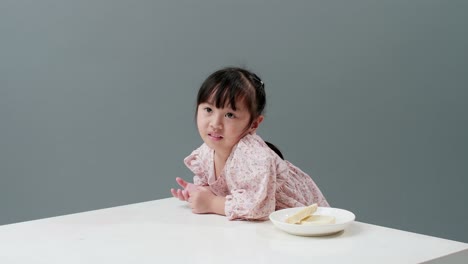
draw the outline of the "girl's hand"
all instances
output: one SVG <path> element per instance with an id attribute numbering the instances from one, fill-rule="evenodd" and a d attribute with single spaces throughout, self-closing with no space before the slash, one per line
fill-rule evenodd
<path id="1" fill-rule="evenodd" d="M 193 213 L 201 214 L 206 213 L 219 213 L 217 209 L 215 208 L 217 203 L 216 201 L 224 197 L 219 197 L 212 193 L 209 187 L 199 187 L 196 191 L 191 194 L 188 200 Z M 222 209 L 222 213 L 224 213 L 224 203 Z"/>
<path id="2" fill-rule="evenodd" d="M 187 182 L 181 178 L 177 177 L 176 180 L 177 183 L 183 188 L 182 190 L 180 189 L 174 190 L 176 189 L 171 189 L 171 192 L 174 197 L 177 198 L 182 201 L 188 201 L 189 198 L 191 194 L 199 188 L 199 186 L 197 186 L 191 183 Z"/>

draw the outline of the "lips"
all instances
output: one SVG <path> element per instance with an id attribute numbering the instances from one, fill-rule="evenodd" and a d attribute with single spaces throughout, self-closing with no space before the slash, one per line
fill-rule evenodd
<path id="1" fill-rule="evenodd" d="M 217 139 L 221 139 L 224 137 L 219 134 L 215 133 L 208 133 L 208 137 L 209 136 L 212 138 Z"/>

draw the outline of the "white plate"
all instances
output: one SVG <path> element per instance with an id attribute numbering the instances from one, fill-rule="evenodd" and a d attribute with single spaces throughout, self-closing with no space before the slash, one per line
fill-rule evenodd
<path id="1" fill-rule="evenodd" d="M 339 232 L 343 230 L 351 223 L 355 220 L 355 215 L 351 212 L 343 209 L 326 207 L 318 207 L 314 215 L 323 215 L 334 216 L 336 220 L 334 224 L 307 225 L 291 224 L 285 222 L 285 219 L 292 215 L 305 207 L 298 207 L 294 208 L 291 208 L 279 210 L 271 213 L 269 217 L 270 219 L 276 227 L 286 232 L 294 235 L 305 236 L 321 236 L 333 234 Z"/>

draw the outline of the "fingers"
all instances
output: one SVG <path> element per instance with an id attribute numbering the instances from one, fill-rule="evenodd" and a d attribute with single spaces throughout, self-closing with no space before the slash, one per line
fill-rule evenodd
<path id="1" fill-rule="evenodd" d="M 175 190 L 176 189 L 171 189 L 171 193 L 173 196 L 173 197 L 177 198 L 182 201 L 188 201 L 189 197 L 189 195 L 188 191 L 179 189 Z"/>
<path id="2" fill-rule="evenodd" d="M 188 183 L 189 182 L 187 182 L 181 178 L 180 177 L 176 177 L 176 181 L 181 187 L 185 189 Z"/>
<path id="3" fill-rule="evenodd" d="M 181 192 L 183 196 L 184 201 L 188 201 L 189 200 L 189 196 L 190 196 L 188 191 L 186 190 L 182 190 Z"/>
<path id="4" fill-rule="evenodd" d="M 177 193 L 175 189 L 171 188 L 170 190 L 172 195 L 174 196 L 172 197 L 178 198 L 178 197 Z"/>
<path id="5" fill-rule="evenodd" d="M 188 200 L 190 197 L 190 193 L 197 189 L 197 186 L 193 185 L 195 184 L 190 183 L 179 177 L 176 177 L 176 182 L 184 189 L 171 189 L 171 193 L 173 196 L 173 197 L 177 198 L 182 201 L 188 201 Z"/>
<path id="6" fill-rule="evenodd" d="M 174 197 L 180 199 L 178 200 L 183 200 L 180 194 L 180 189 L 176 190 L 175 189 L 171 189 L 171 193 L 173 196 Z"/>
<path id="7" fill-rule="evenodd" d="M 187 194 L 185 190 L 178 189 L 177 192 L 178 196 L 181 201 L 187 201 L 188 197 L 187 198 Z"/>

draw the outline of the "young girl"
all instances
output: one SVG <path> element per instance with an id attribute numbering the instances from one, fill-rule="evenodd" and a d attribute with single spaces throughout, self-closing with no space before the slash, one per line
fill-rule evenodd
<path id="1" fill-rule="evenodd" d="M 198 93 L 197 99 L 196 120 L 199 133 L 204 143 L 183 160 L 185 164 L 194 174 L 193 183 L 189 183 L 180 178 L 176 178 L 177 183 L 184 189 L 170 189 L 173 196 L 189 203 L 194 213 L 213 213 L 227 216 L 229 220 L 239 219 L 246 220 L 266 220 L 271 212 L 285 208 L 305 206 L 316 203 L 320 206 L 329 206 L 325 198 L 313 180 L 305 173 L 286 160 L 282 159 L 281 153 L 271 144 L 266 142 L 255 133 L 257 128 L 264 119 L 263 114 L 266 103 L 264 84 L 257 75 L 242 68 L 225 68 L 215 72 L 208 77 L 202 85 Z"/>

